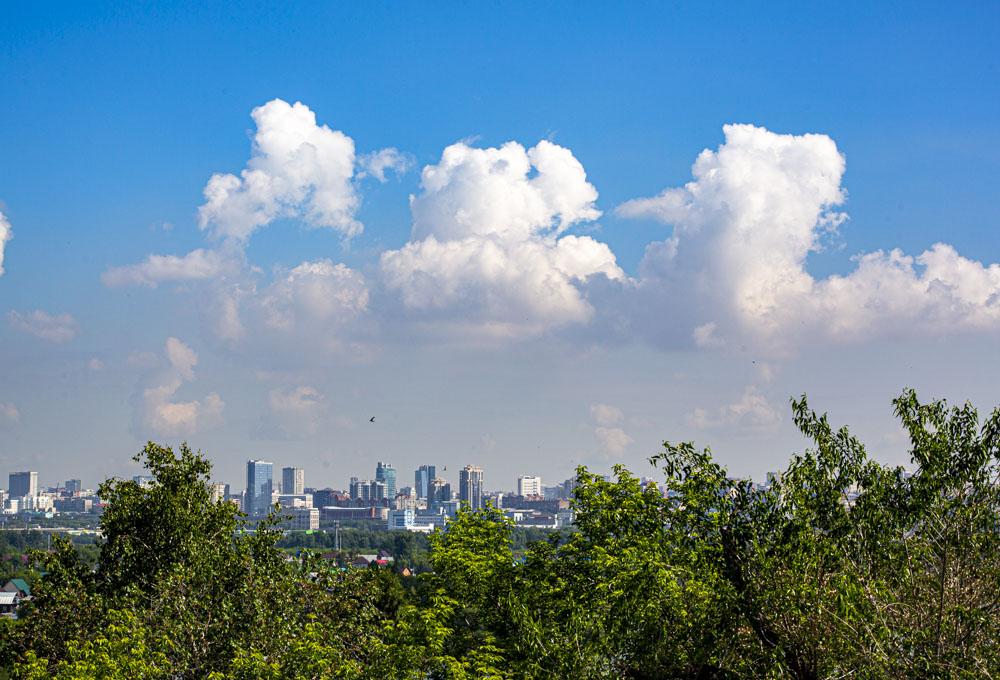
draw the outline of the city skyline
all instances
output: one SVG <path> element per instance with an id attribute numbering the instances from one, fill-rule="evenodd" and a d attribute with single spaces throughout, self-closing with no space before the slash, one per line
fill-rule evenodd
<path id="1" fill-rule="evenodd" d="M 348 492 L 352 480 L 362 480 L 355 475 L 350 477 L 345 484 L 306 485 L 306 470 L 300 467 L 281 465 L 282 476 L 280 484 L 275 484 L 273 477 L 275 462 L 254 459 L 246 460 L 246 480 L 241 495 L 270 483 L 272 495 L 301 495 L 308 490 L 333 490 Z M 554 484 L 545 484 L 541 476 L 533 475 L 517 475 L 510 485 L 505 487 L 502 481 L 488 487 L 484 481 L 484 470 L 479 466 L 467 465 L 458 471 L 457 484 L 461 491 L 463 475 L 474 470 L 478 476 L 479 493 L 501 493 L 519 496 L 543 496 L 543 489 L 561 487 L 573 476 Z M 94 492 L 103 480 L 99 480 L 88 488 L 80 479 L 72 478 L 53 484 L 40 484 L 38 470 L 8 472 L 8 488 L 0 490 L 5 491 L 12 497 L 42 493 L 44 489 L 63 489 L 70 493 L 77 493 L 86 488 Z M 423 472 L 430 472 L 431 476 L 427 480 L 427 489 L 422 495 L 418 485 L 398 487 L 397 494 L 404 489 L 409 489 L 415 498 L 425 499 L 433 481 L 450 483 L 449 479 L 434 475 L 436 465 L 421 464 L 414 471 L 417 480 Z M 213 474 L 210 484 L 214 488 L 223 487 L 233 490 L 239 489 L 231 481 L 219 478 Z M 149 475 L 133 475 L 133 481 L 153 480 Z M 376 474 L 371 481 L 382 481 L 377 479 L 379 470 L 383 463 L 379 461 L 376 468 Z M 264 480 L 260 486 L 251 481 L 262 474 Z M 391 500 L 389 493 L 387 487 L 385 499 Z M 24 491 L 14 485 L 24 485 Z M 288 480 L 292 480 L 292 487 L 288 486 Z M 390 464 L 384 464 L 394 470 Z"/>
<path id="2" fill-rule="evenodd" d="M 851 429 L 883 463 L 905 463 L 908 449 L 889 402 L 905 388 L 993 409 L 1000 372 L 993 356 L 1000 331 L 1000 205 L 994 200 L 1000 99 L 995 8 L 986 3 L 822 7 L 637 4 L 624 11 L 592 4 L 574 9 L 514 3 L 457 7 L 247 7 L 238 12 L 197 5 L 140 13 L 123 6 L 15 6 L 6 13 L 0 56 L 4 101 L 0 115 L 0 468 L 94 480 L 143 473 L 131 458 L 150 440 L 204 450 L 220 478 L 240 483 L 247 459 L 296 461 L 318 484 L 333 485 L 389 459 L 409 484 L 409 472 L 429 460 L 453 475 L 470 463 L 494 479 L 566 477 L 580 463 L 604 474 L 619 462 L 641 475 L 665 439 L 708 446 L 733 475 L 760 478 L 806 444 L 794 428 L 788 400 L 807 393 L 810 405 Z"/>

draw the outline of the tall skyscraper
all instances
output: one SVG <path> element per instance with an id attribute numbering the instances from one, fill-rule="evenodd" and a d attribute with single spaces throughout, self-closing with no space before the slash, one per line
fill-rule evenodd
<path id="1" fill-rule="evenodd" d="M 379 461 L 376 468 L 375 480 L 385 483 L 386 487 L 386 495 L 391 500 L 395 498 L 397 486 L 396 485 L 396 469 L 390 464 Z"/>
<path id="2" fill-rule="evenodd" d="M 477 466 L 467 465 L 459 472 L 459 500 L 473 510 L 478 510 L 483 508 L 483 470 Z"/>
<path id="3" fill-rule="evenodd" d="M 74 495 L 79 494 L 82 489 L 82 483 L 80 479 L 71 479 L 64 482 L 64 487 L 67 493 Z"/>
<path id="4" fill-rule="evenodd" d="M 517 480 L 517 495 L 522 496 L 540 496 L 543 494 L 542 487 L 542 481 L 540 477 L 536 476 L 519 476 Z"/>
<path id="5" fill-rule="evenodd" d="M 246 494 L 244 504 L 244 512 L 252 516 L 266 515 L 270 511 L 273 489 L 273 462 L 258 460 L 248 460 L 247 465 L 247 477 Z"/>
<path id="6" fill-rule="evenodd" d="M 9 486 L 8 490 L 10 498 L 20 498 L 26 496 L 36 496 L 38 492 L 38 480 L 36 471 L 23 471 L 9 474 Z"/>
<path id="7" fill-rule="evenodd" d="M 281 490 L 283 494 L 295 494 L 300 495 L 304 493 L 304 469 L 293 467 L 284 467 L 282 470 L 282 483 Z"/>
<path id="8" fill-rule="evenodd" d="M 421 465 L 415 472 L 415 489 L 417 498 L 429 498 L 431 480 L 436 479 L 436 467 L 433 465 Z"/>

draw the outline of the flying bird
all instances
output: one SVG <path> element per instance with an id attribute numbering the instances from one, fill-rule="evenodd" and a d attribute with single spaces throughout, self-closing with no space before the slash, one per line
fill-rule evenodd
<path id="1" fill-rule="evenodd" d="M 372 415 L 369 422 L 374 423 L 375 421 L 375 417 L 373 416 Z"/>

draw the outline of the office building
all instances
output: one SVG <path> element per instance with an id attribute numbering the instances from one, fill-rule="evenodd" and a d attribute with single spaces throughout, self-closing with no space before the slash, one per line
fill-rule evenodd
<path id="1" fill-rule="evenodd" d="M 35 471 L 23 471 L 9 474 L 9 487 L 8 491 L 11 498 L 19 498 L 27 496 L 36 496 L 38 492 L 38 473 Z"/>
<path id="2" fill-rule="evenodd" d="M 578 485 L 576 477 L 570 478 L 564 481 L 562 486 L 563 488 L 563 498 L 570 499 L 574 498 L 576 486 Z"/>
<path id="3" fill-rule="evenodd" d="M 314 506 L 312 494 L 274 494 L 272 500 L 283 508 L 310 508 Z"/>
<path id="4" fill-rule="evenodd" d="M 424 499 L 429 497 L 431 481 L 436 478 L 436 467 L 433 465 L 421 465 L 415 472 L 415 489 L 417 498 Z"/>
<path id="5" fill-rule="evenodd" d="M 473 510 L 479 510 L 483 508 L 483 470 L 477 466 L 467 465 L 459 472 L 459 499 L 464 505 Z"/>
<path id="6" fill-rule="evenodd" d="M 519 476 L 517 480 L 517 495 L 522 497 L 531 496 L 542 496 L 543 492 L 542 481 L 540 477 L 536 476 Z"/>
<path id="7" fill-rule="evenodd" d="M 350 499 L 350 495 L 331 488 L 326 488 L 322 489 L 318 489 L 313 492 L 313 506 L 319 508 L 346 505 L 346 501 Z"/>
<path id="8" fill-rule="evenodd" d="M 227 485 L 224 483 L 217 483 L 209 484 L 210 498 L 210 502 L 215 503 L 225 500 L 227 493 Z"/>
<path id="9" fill-rule="evenodd" d="M 243 508 L 244 512 L 251 516 L 260 516 L 265 515 L 270 511 L 273 491 L 273 463 L 269 461 L 257 460 L 248 460 L 247 465 L 247 477 L 246 490 Z"/>
<path id="10" fill-rule="evenodd" d="M 61 513 L 87 513 L 92 511 L 93 503 L 91 499 L 79 497 L 56 498 L 53 503 L 55 510 Z"/>
<path id="11" fill-rule="evenodd" d="M 449 482 L 440 478 L 433 478 L 430 483 L 427 500 L 428 508 L 433 509 L 443 502 L 452 501 L 452 490 Z"/>
<path id="12" fill-rule="evenodd" d="M 387 516 L 387 529 L 390 531 L 398 531 L 402 530 L 407 531 L 425 533 L 430 533 L 436 527 L 431 519 L 419 518 L 423 520 L 418 523 L 418 519 L 415 513 L 412 509 L 390 510 Z"/>
<path id="13" fill-rule="evenodd" d="M 82 489 L 82 483 L 80 479 L 69 479 L 64 484 L 64 488 L 67 494 L 72 495 L 76 495 L 80 493 Z"/>
<path id="14" fill-rule="evenodd" d="M 385 482 L 377 480 L 359 480 L 356 478 L 351 478 L 349 491 L 352 500 L 367 503 L 380 503 L 387 501 L 387 486 Z"/>
<path id="15" fill-rule="evenodd" d="M 397 491 L 396 476 L 396 470 L 391 464 L 379 462 L 377 463 L 375 480 L 384 483 L 386 487 L 386 497 L 390 499 L 394 499 Z"/>
<path id="16" fill-rule="evenodd" d="M 286 519 L 281 523 L 282 529 L 296 531 L 313 531 L 319 529 L 320 515 L 320 509 L 311 507 L 297 507 L 293 508 L 283 508 L 278 514 Z"/>
<path id="17" fill-rule="evenodd" d="M 293 467 L 284 467 L 282 470 L 282 479 L 281 490 L 282 494 L 291 494 L 300 495 L 304 493 L 304 469 Z"/>

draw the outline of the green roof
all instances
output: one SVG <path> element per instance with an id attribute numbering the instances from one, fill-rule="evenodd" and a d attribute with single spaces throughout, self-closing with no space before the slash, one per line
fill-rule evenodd
<path id="1" fill-rule="evenodd" d="M 8 582 L 13 584 L 19 591 L 23 592 L 26 596 L 30 596 L 30 587 L 27 582 L 23 579 L 19 578 L 13 578 Z"/>

